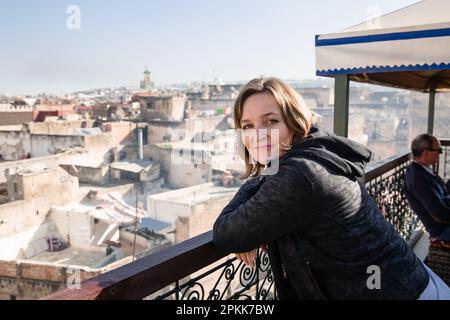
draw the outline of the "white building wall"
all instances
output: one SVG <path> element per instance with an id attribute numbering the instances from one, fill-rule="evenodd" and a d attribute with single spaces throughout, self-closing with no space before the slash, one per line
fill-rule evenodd
<path id="1" fill-rule="evenodd" d="M 27 131 L 0 131 L 0 154 L 4 160 L 12 161 L 17 160 L 24 159 L 31 150 L 30 135 Z"/>
<path id="2" fill-rule="evenodd" d="M 175 202 L 169 200 L 165 200 L 159 199 L 154 196 L 150 196 L 147 200 L 147 209 L 150 217 L 153 219 L 165 222 L 170 224 L 174 224 L 176 220 L 179 216 L 183 216 L 187 217 L 190 213 L 190 209 L 189 205 Z"/>
<path id="3" fill-rule="evenodd" d="M 58 231 L 62 238 L 66 241 L 68 241 L 70 236 L 69 233 L 69 225 L 68 216 L 71 212 L 54 206 L 51 210 L 49 217 L 54 223 Z"/>
<path id="4" fill-rule="evenodd" d="M 84 147 L 84 137 L 80 136 L 59 136 L 37 135 L 31 135 L 31 157 L 41 157 L 59 153 L 74 147 Z"/>
<path id="5" fill-rule="evenodd" d="M 179 188 L 182 188 L 210 182 L 212 178 L 212 166 L 211 155 L 206 152 L 195 152 L 199 154 L 198 159 L 190 156 L 190 150 L 186 150 L 188 154 L 185 158 L 184 154 L 179 154 L 176 150 L 172 150 L 170 160 L 167 181 L 171 184 Z"/>
<path id="6" fill-rule="evenodd" d="M 71 246 L 75 247 L 84 248 L 91 248 L 91 239 L 92 235 L 91 224 L 91 219 L 89 215 L 85 213 L 72 213 L 68 215 L 69 234 Z"/>

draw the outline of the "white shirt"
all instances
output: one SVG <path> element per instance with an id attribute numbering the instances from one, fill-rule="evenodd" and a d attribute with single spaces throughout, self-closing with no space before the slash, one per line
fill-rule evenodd
<path id="1" fill-rule="evenodd" d="M 429 282 L 427 286 L 418 299 L 419 300 L 450 300 L 450 289 L 444 281 L 438 276 L 427 266 L 423 264 L 427 271 L 430 277 Z"/>

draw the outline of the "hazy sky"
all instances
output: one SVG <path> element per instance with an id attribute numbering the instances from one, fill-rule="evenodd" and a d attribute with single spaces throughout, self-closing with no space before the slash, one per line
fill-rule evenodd
<path id="1" fill-rule="evenodd" d="M 45 92 L 58 93 L 100 87 L 128 85 L 138 85 L 146 64 L 152 73 L 151 77 L 156 84 L 162 84 L 200 80 L 212 80 L 214 74 L 225 81 L 246 80 L 263 74 L 292 79 L 314 78 L 314 35 L 337 31 L 368 19 L 375 8 L 383 14 L 417 2 L 416 0 L 197 0 L 0 0 L 0 93 L 17 94 Z M 76 5 L 80 10 L 80 29 L 68 29 L 67 24 L 77 27 L 74 12 L 66 13 L 70 5 Z"/>

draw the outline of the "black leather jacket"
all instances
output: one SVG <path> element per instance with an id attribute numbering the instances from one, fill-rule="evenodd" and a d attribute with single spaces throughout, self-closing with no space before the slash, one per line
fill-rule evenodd
<path id="1" fill-rule="evenodd" d="M 274 175 L 256 177 L 246 182 L 216 220 L 213 230 L 213 241 L 218 248 L 228 253 L 249 251 L 264 244 L 268 244 L 268 252 L 280 299 L 417 299 L 428 284 L 429 278 L 427 272 L 418 258 L 382 215 L 375 202 L 356 178 L 364 175 L 364 165 L 373 156 L 368 149 L 350 140 L 330 134 L 314 126 L 307 140 L 296 145 L 280 158 L 278 173 Z M 371 287 L 372 265 L 380 269 L 380 289 Z"/>

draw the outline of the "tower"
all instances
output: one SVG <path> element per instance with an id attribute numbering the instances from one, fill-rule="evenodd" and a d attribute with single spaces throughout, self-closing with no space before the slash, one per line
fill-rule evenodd
<path id="1" fill-rule="evenodd" d="M 147 67 L 146 66 L 144 73 L 144 77 L 143 81 L 140 82 L 140 89 L 143 90 L 148 90 L 146 91 L 153 89 L 154 85 L 150 78 L 150 74 L 151 74 Z"/>

